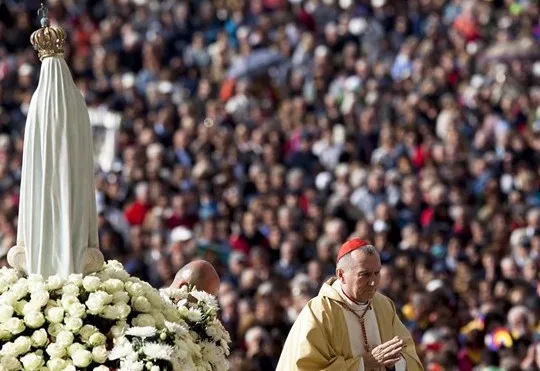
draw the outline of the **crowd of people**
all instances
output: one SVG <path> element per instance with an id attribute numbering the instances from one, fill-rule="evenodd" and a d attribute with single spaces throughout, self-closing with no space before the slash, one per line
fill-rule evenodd
<path id="1" fill-rule="evenodd" d="M 380 290 L 395 301 L 428 370 L 539 370 L 540 155 L 540 7 L 537 1 L 527 0 L 162 0 L 49 0 L 49 18 L 67 30 L 66 61 L 89 106 L 121 114 L 112 169 L 95 168 L 100 246 L 107 259 L 121 260 L 128 271 L 159 287 L 169 285 L 178 269 L 193 259 L 203 258 L 213 263 L 223 279 L 220 291 L 221 317 L 233 339 L 231 361 L 233 370 L 274 370 L 286 335 L 298 313 L 334 271 L 336 249 L 351 236 L 371 240 L 383 259 Z M 0 4 L 0 255 L 5 266 L 5 254 L 16 242 L 17 214 L 25 116 L 39 77 L 39 60 L 28 39 L 37 26 L 38 1 L 4 0 Z"/>

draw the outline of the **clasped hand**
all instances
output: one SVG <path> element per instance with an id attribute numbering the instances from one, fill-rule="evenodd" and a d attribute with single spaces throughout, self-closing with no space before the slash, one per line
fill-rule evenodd
<path id="1" fill-rule="evenodd" d="M 378 369 L 382 367 L 392 367 L 400 360 L 401 356 L 401 352 L 404 347 L 404 341 L 397 337 L 394 338 L 374 348 L 371 353 L 364 356 L 364 363 L 366 370 Z"/>

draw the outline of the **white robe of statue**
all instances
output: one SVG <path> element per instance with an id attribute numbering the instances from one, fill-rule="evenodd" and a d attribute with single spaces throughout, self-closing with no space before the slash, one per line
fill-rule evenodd
<path id="1" fill-rule="evenodd" d="M 18 225 L 17 248 L 23 247 L 26 255 L 24 270 L 28 273 L 35 273 L 47 276 L 57 274 L 65 278 L 72 273 L 84 273 L 87 262 L 88 248 L 96 248 L 98 244 L 95 190 L 93 167 L 93 149 L 92 132 L 87 108 L 83 96 L 76 86 L 66 63 L 61 55 L 43 58 L 38 87 L 31 100 L 25 130 L 20 204 Z"/>

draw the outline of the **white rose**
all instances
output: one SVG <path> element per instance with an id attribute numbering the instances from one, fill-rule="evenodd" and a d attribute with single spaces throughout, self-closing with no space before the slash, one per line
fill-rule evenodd
<path id="1" fill-rule="evenodd" d="M 98 314 L 103 310 L 105 305 L 112 303 L 112 295 L 109 294 L 103 291 L 98 291 L 90 294 L 86 302 L 86 306 L 87 306 L 91 314 Z"/>
<path id="2" fill-rule="evenodd" d="M 29 313 L 24 316 L 24 322 L 26 323 L 27 327 L 35 329 L 41 327 L 45 322 L 45 318 L 43 314 L 39 312 L 32 312 L 34 313 Z"/>
<path id="3" fill-rule="evenodd" d="M 48 345 L 46 349 L 46 353 L 50 355 L 51 358 L 62 358 L 66 356 L 66 348 L 60 344 L 56 343 L 52 343 Z"/>
<path id="4" fill-rule="evenodd" d="M 14 312 L 14 310 L 12 306 L 10 305 L 9 305 L 4 304 L 0 305 L 0 323 L 4 323 L 5 322 L 11 318 Z"/>
<path id="5" fill-rule="evenodd" d="M 100 366 L 93 368 L 93 371 L 109 371 L 109 368 L 105 366 Z"/>
<path id="6" fill-rule="evenodd" d="M 25 354 L 30 351 L 30 350 L 32 343 L 29 337 L 23 336 L 19 336 L 19 337 L 15 339 L 14 344 L 13 342 L 15 349 L 17 357 L 18 356 L 24 354 Z"/>
<path id="7" fill-rule="evenodd" d="M 77 333 L 83 325 L 83 319 L 74 317 L 70 317 L 65 319 L 65 328 L 72 332 Z"/>
<path id="8" fill-rule="evenodd" d="M 110 305 L 108 305 L 104 307 L 104 308 L 101 315 L 105 318 L 108 319 L 115 320 L 120 319 L 120 312 L 116 306 Z"/>
<path id="9" fill-rule="evenodd" d="M 85 325 L 80 329 L 79 334 L 79 335 L 84 342 L 87 342 L 94 333 L 98 332 L 98 330 L 95 326 L 89 325 Z"/>
<path id="10" fill-rule="evenodd" d="M 49 322 L 54 323 L 60 323 L 63 321 L 64 317 L 64 309 L 60 307 L 53 307 L 46 309 L 45 314 L 46 312 L 46 318 Z"/>
<path id="11" fill-rule="evenodd" d="M 133 302 L 133 307 L 136 311 L 146 313 L 150 311 L 151 311 L 152 307 L 150 303 L 146 297 L 142 296 L 135 298 Z"/>
<path id="12" fill-rule="evenodd" d="M 25 329 L 24 321 L 20 319 L 16 318 L 10 318 L 10 319 L 6 321 L 3 325 L 5 329 L 9 331 L 14 335 L 16 335 L 24 331 Z"/>
<path id="13" fill-rule="evenodd" d="M 121 280 L 112 278 L 114 279 L 109 279 L 103 283 L 103 286 L 104 290 L 110 294 L 113 294 L 117 292 L 121 292 L 124 288 L 124 284 Z"/>
<path id="14" fill-rule="evenodd" d="M 77 370 L 73 364 L 70 364 L 68 361 L 68 364 L 63 371 L 77 371 Z"/>
<path id="15" fill-rule="evenodd" d="M 79 343 L 74 343 L 67 348 L 67 351 L 70 356 L 71 357 L 75 352 L 83 350 L 86 350 L 84 346 L 85 345 L 83 345 Z"/>
<path id="16" fill-rule="evenodd" d="M 35 305 L 41 307 L 39 308 L 46 306 L 49 300 L 49 293 L 46 291 L 37 291 L 31 294 L 31 302 Z"/>
<path id="17" fill-rule="evenodd" d="M 113 302 L 116 304 L 121 303 L 125 303 L 125 304 L 129 303 L 130 299 L 129 295 L 127 292 L 123 291 L 118 291 L 113 294 Z"/>
<path id="18" fill-rule="evenodd" d="M 114 338 L 120 338 L 124 333 L 127 330 L 128 326 L 126 322 L 124 321 L 118 321 L 116 325 L 111 328 L 111 334 L 112 334 Z"/>
<path id="19" fill-rule="evenodd" d="M 28 275 L 27 280 L 30 282 L 28 283 L 34 284 L 36 283 L 43 282 L 43 278 L 40 274 L 32 273 Z"/>
<path id="20" fill-rule="evenodd" d="M 25 300 L 22 300 L 18 301 L 13 304 L 13 308 L 16 313 L 20 315 L 24 315 L 25 311 L 27 312 L 32 311 L 36 311 L 36 307 L 34 306 L 29 305 L 29 303 Z M 27 308 L 26 310 L 24 309 Z"/>
<path id="21" fill-rule="evenodd" d="M 105 363 L 108 357 L 109 353 L 104 345 L 99 345 L 101 346 L 94 347 L 92 350 L 92 359 L 97 363 Z"/>
<path id="22" fill-rule="evenodd" d="M 129 295 L 133 297 L 138 297 L 144 295 L 144 291 L 143 287 L 140 283 L 134 282 L 126 282 L 125 284 L 125 288 Z"/>
<path id="23" fill-rule="evenodd" d="M 33 282 L 33 283 L 28 285 L 28 291 L 32 294 L 40 292 L 48 292 L 46 284 L 43 282 Z"/>
<path id="24" fill-rule="evenodd" d="M 46 330 L 44 329 L 35 330 L 31 337 L 32 345 L 37 348 L 39 348 L 45 346 L 48 340 L 48 336 Z"/>
<path id="25" fill-rule="evenodd" d="M 0 277 L 0 293 L 4 293 L 9 289 L 10 285 L 4 278 L 5 277 Z"/>
<path id="26" fill-rule="evenodd" d="M 115 306 L 119 312 L 119 318 L 122 319 L 126 319 L 131 312 L 132 310 L 130 306 L 124 303 L 119 303 L 115 305 Z"/>
<path id="27" fill-rule="evenodd" d="M 79 303 L 75 303 L 68 308 L 68 313 L 69 313 L 71 317 L 78 317 L 80 318 L 84 316 L 86 312 L 86 308 L 84 305 L 84 304 Z"/>
<path id="28" fill-rule="evenodd" d="M 1 295 L 0 296 L 0 304 L 4 304 L 6 305 L 13 306 L 17 301 L 18 300 L 14 293 L 10 292 L 6 292 Z"/>
<path id="29" fill-rule="evenodd" d="M 14 294 L 16 298 L 16 300 L 20 300 L 28 294 L 28 285 L 26 281 L 20 280 L 20 281 L 16 283 L 11 287 L 10 292 Z"/>
<path id="30" fill-rule="evenodd" d="M 67 362 L 64 360 L 59 358 L 55 358 L 50 360 L 47 362 L 47 367 L 52 371 L 64 371 L 67 366 Z"/>
<path id="31" fill-rule="evenodd" d="M 100 346 L 105 344 L 107 339 L 105 335 L 99 332 L 95 333 L 94 333 L 90 338 L 88 342 L 92 347 Z"/>
<path id="32" fill-rule="evenodd" d="M 68 277 L 68 282 L 75 284 L 76 286 L 80 286 L 82 285 L 83 275 L 81 274 L 70 274 Z"/>
<path id="33" fill-rule="evenodd" d="M 49 291 L 53 291 L 59 289 L 63 286 L 64 282 L 64 280 L 60 277 L 56 275 L 52 276 L 49 276 L 47 280 L 47 288 Z"/>
<path id="34" fill-rule="evenodd" d="M 71 283 L 69 284 L 64 285 L 62 289 L 63 295 L 76 296 L 77 296 L 81 293 L 80 292 L 79 286 Z"/>
<path id="35" fill-rule="evenodd" d="M 82 283 L 84 289 L 89 292 L 93 292 L 99 289 L 100 285 L 101 285 L 101 281 L 98 277 L 94 276 L 85 276 Z"/>
<path id="36" fill-rule="evenodd" d="M 56 337 L 56 342 L 66 348 L 73 343 L 74 339 L 74 335 L 70 331 L 62 330 Z"/>
<path id="37" fill-rule="evenodd" d="M 64 327 L 63 326 L 63 325 L 57 323 L 53 323 L 49 325 L 47 331 L 51 336 L 56 337 L 60 331 L 62 331 Z"/>
<path id="38" fill-rule="evenodd" d="M 6 370 L 8 371 L 12 371 L 21 370 L 22 366 L 19 361 L 15 357 L 11 356 L 4 356 L 6 357 L 1 357 L 0 361 L 0 365 Z"/>
<path id="39" fill-rule="evenodd" d="M 17 304 L 18 307 L 19 303 L 24 303 L 24 304 L 21 311 L 18 312 L 24 316 L 28 314 L 38 312 L 42 313 L 42 306 L 38 303 L 32 300 L 29 302 L 22 301 Z"/>
<path id="40" fill-rule="evenodd" d="M 32 371 L 36 371 L 40 369 L 44 364 L 45 363 L 42 356 L 40 356 L 34 353 L 30 353 L 21 358 L 21 361 L 23 365 L 25 370 Z"/>
<path id="41" fill-rule="evenodd" d="M 160 370 L 159 366 L 154 365 L 154 366 L 151 367 L 150 371 L 160 371 Z"/>
<path id="42" fill-rule="evenodd" d="M 66 294 L 64 294 L 60 302 L 63 309 L 67 311 L 71 306 L 75 304 L 80 303 L 79 300 L 76 295 Z"/>
<path id="43" fill-rule="evenodd" d="M 132 325 L 135 326 L 143 327 L 148 326 L 155 327 L 155 321 L 153 317 L 151 315 L 147 314 L 141 314 L 132 320 Z"/>
<path id="44" fill-rule="evenodd" d="M 155 290 L 150 290 L 146 296 L 150 302 L 152 306 L 158 308 L 163 305 L 163 300 L 159 292 Z"/>
<path id="45" fill-rule="evenodd" d="M 0 355 L 3 357 L 4 356 L 17 356 L 16 348 L 15 347 L 14 343 L 10 342 L 4 344 L 3 345 L 0 351 Z"/>
<path id="46" fill-rule="evenodd" d="M 72 353 L 71 357 L 75 366 L 83 368 L 89 366 L 92 361 L 92 353 L 86 350 L 82 349 L 76 351 Z"/>
<path id="47" fill-rule="evenodd" d="M 11 332 L 10 332 L 2 326 L 0 326 L 0 341 L 3 342 L 11 339 L 12 335 Z"/>

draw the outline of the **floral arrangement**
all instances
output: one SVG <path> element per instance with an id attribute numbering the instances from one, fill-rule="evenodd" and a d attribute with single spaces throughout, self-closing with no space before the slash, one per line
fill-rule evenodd
<path id="1" fill-rule="evenodd" d="M 169 291 L 160 292 L 138 278 L 130 276 L 117 261 L 108 261 L 99 272 L 85 276 L 72 274 L 65 280 L 53 275 L 45 279 L 39 275 L 22 276 L 14 269 L 0 268 L 0 370 L 27 370 L 31 371 L 82 370 L 104 371 L 109 370 L 139 371 L 146 370 L 200 370 L 219 371 L 227 369 L 228 335 L 216 318 L 217 304 L 211 298 L 194 291 L 192 295 L 199 295 L 202 299 L 198 305 L 206 311 L 200 313 L 201 323 L 197 323 L 191 307 L 187 308 L 172 300 Z M 215 327 L 215 337 L 201 337 L 199 333 L 203 327 L 212 335 Z"/>

